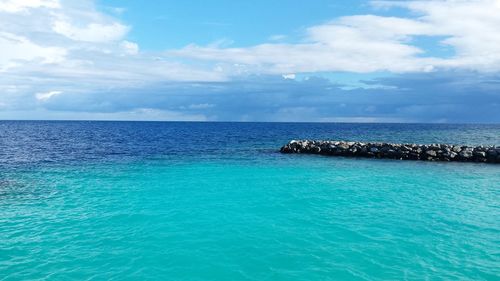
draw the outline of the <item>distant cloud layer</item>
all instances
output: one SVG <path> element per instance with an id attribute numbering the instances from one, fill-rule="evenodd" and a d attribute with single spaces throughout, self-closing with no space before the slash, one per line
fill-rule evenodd
<path id="1" fill-rule="evenodd" d="M 24 0 L 0 0 L 0 119 L 33 118 L 78 119 L 224 120 L 247 121 L 346 121 L 369 122 L 500 122 L 500 0 L 466 1 L 371 1 L 374 14 L 345 16 L 323 24 L 309 27 L 301 41 L 284 43 L 287 35 L 276 35 L 259 45 L 244 47 L 231 47 L 230 39 L 205 46 L 193 44 L 180 49 L 153 52 L 141 49 L 140 43 L 129 39 L 127 35 L 132 26 L 98 10 L 92 1 Z M 327 73 L 334 77 L 337 72 L 362 73 L 387 73 L 386 77 L 362 81 L 357 85 L 342 85 L 320 77 Z M 426 46 L 418 43 L 421 38 L 431 38 L 433 43 L 450 48 L 449 54 L 439 56 L 426 50 Z M 411 17 L 377 16 L 377 12 L 396 8 L 409 12 Z"/>

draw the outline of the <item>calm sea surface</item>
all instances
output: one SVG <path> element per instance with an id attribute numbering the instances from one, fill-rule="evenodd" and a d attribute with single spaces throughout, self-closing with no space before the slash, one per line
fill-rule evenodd
<path id="1" fill-rule="evenodd" d="M 237 123 L 101 122 L 42 122 L 0 121 L 0 280 L 348 280 L 500 280 L 500 165 L 465 163 L 441 163 L 328 157 L 305 155 L 284 155 L 277 153 L 279 147 L 291 139 L 339 139 L 343 140 L 500 145 L 500 125 L 452 125 Z"/>

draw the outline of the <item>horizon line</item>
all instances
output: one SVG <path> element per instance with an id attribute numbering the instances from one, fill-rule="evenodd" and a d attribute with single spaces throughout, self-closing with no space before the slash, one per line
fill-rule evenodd
<path id="1" fill-rule="evenodd" d="M 114 120 L 110 119 L 110 120 L 105 119 L 101 120 L 79 119 L 0 119 L 0 122 L 111 122 L 127 122 L 162 123 L 265 123 L 288 124 L 292 123 L 299 124 L 392 124 L 421 125 L 500 125 L 500 123 L 487 123 L 465 122 L 461 123 L 455 122 L 360 122 L 352 121 L 354 122 L 330 121 L 230 121 L 218 121 L 196 120 Z"/>

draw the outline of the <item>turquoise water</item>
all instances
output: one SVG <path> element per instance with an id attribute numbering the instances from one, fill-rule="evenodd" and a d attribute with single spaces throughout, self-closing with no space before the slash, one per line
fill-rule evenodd
<path id="1" fill-rule="evenodd" d="M 440 163 L 363 159 L 334 158 L 302 155 L 282 155 L 274 152 L 267 142 L 256 141 L 251 154 L 247 154 L 249 147 L 236 137 L 233 143 L 243 143 L 246 152 L 238 150 L 230 155 L 212 152 L 210 146 L 201 153 L 179 157 L 175 152 L 99 158 L 95 148 L 93 154 L 97 160 L 45 162 L 20 161 L 22 152 L 10 153 L 12 160 L 5 162 L 0 175 L 0 280 L 500 280 L 500 166 L 466 163 Z"/>

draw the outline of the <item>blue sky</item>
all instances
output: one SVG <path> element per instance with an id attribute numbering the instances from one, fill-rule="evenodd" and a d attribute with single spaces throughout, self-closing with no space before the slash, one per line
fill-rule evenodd
<path id="1" fill-rule="evenodd" d="M 0 119 L 181 120 L 236 121 L 396 122 L 500 123 L 500 0 L 333 1 L 318 0 L 306 1 L 152 1 L 118 0 L 77 1 L 61 0 L 0 0 Z"/>
<path id="2" fill-rule="evenodd" d="M 171 48 L 181 48 L 192 43 L 204 45 L 225 39 L 231 41 L 232 45 L 240 47 L 254 45 L 267 41 L 275 36 L 283 41 L 291 42 L 300 40 L 302 34 L 307 27 L 320 24 L 333 18 L 349 14 L 362 13 L 368 9 L 366 1 L 331 1 L 326 0 L 314 1 L 281 0 L 271 1 L 232 1 L 228 0 L 210 1 L 166 1 L 100 0 L 98 5 L 102 10 L 118 17 L 133 27 L 127 38 L 141 43 L 141 48 L 160 51 Z M 123 7 L 123 9 L 116 10 L 116 7 Z"/>

